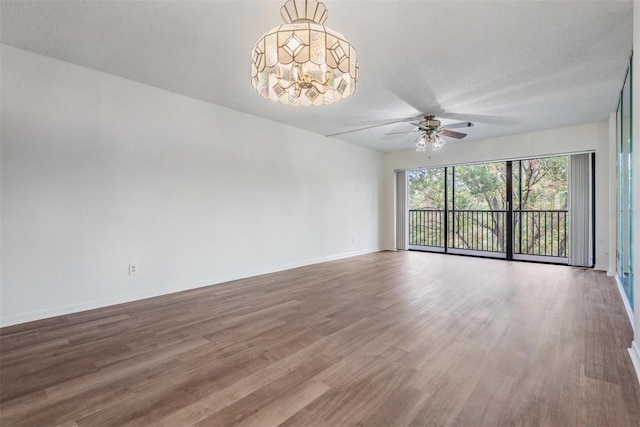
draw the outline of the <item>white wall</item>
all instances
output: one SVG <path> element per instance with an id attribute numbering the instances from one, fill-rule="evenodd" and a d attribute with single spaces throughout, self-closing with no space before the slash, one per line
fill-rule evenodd
<path id="1" fill-rule="evenodd" d="M 379 249 L 379 208 L 381 153 L 338 141 L 130 81 L 2 45 L 1 153 L 2 253 L 0 322 L 4 326 L 21 322 L 214 283 Z M 139 274 L 128 276 L 128 263 L 138 262 Z"/>
<path id="2" fill-rule="evenodd" d="M 383 202 L 384 210 L 380 215 L 386 226 L 382 232 L 382 243 L 385 248 L 394 249 L 394 214 L 393 209 L 394 187 L 394 170 L 453 165 L 459 164 L 525 158 L 548 155 L 592 151 L 596 152 L 596 268 L 606 270 L 608 265 L 609 239 L 609 125 L 605 122 L 568 127 L 518 135 L 468 142 L 457 142 L 446 144 L 441 150 L 434 153 L 419 153 L 414 150 L 386 153 L 383 171 L 385 181 Z"/>

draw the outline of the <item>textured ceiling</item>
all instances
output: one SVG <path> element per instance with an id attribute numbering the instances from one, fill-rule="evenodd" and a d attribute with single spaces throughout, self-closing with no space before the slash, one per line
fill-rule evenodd
<path id="1" fill-rule="evenodd" d="M 250 86 L 249 57 L 251 47 L 266 30 L 281 23 L 278 1 L 1 1 L 0 41 L 5 44 L 105 72 L 321 134 L 326 135 L 431 112 L 453 119 L 475 121 L 463 143 L 482 138 L 513 134 L 603 120 L 615 109 L 632 48 L 632 1 L 325 1 L 330 15 L 325 25 L 345 35 L 357 49 L 361 76 L 355 95 L 335 105 L 315 107 L 295 107 L 277 104 L 260 98 Z M 411 149 L 415 135 L 384 135 L 413 128 L 410 124 L 402 123 L 346 134 L 340 139 L 384 151 Z"/>

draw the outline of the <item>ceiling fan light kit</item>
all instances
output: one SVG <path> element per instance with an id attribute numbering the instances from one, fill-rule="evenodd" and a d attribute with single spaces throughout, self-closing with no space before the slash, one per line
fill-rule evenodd
<path id="1" fill-rule="evenodd" d="M 273 101 L 296 106 L 332 104 L 350 96 L 354 93 L 359 71 L 355 49 L 343 35 L 324 26 L 328 13 L 324 4 L 315 0 L 288 0 L 281 8 L 281 16 L 286 23 L 268 30 L 253 47 L 251 55 L 251 78 L 252 86 L 260 96 Z"/>
<path id="2" fill-rule="evenodd" d="M 445 142 L 436 132 L 424 132 L 416 141 L 416 152 L 434 151 L 438 151 L 444 146 Z"/>

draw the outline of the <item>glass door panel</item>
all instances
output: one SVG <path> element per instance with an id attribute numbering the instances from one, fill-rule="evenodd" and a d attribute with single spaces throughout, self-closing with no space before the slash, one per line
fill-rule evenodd
<path id="1" fill-rule="evenodd" d="M 445 176 L 446 168 L 434 168 L 432 169 L 421 169 L 407 171 L 409 199 L 409 249 L 426 249 L 444 251 L 445 241 Z"/>
<path id="2" fill-rule="evenodd" d="M 462 253 L 469 252 L 483 252 L 483 255 L 506 256 L 506 211 L 507 207 L 506 174 L 506 162 L 501 162 L 467 165 L 453 167 L 452 180 L 452 191 L 453 195 L 452 208 L 449 213 L 450 234 L 449 239 L 450 252 Z"/>
<path id="3" fill-rule="evenodd" d="M 567 263 L 569 255 L 569 250 L 568 171 L 568 156 L 542 158 L 515 161 L 513 167 L 513 192 L 514 258 Z"/>

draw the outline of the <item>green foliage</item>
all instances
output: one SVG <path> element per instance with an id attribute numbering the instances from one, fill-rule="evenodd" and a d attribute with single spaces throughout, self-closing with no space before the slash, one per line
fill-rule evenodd
<path id="1" fill-rule="evenodd" d="M 513 193 L 514 209 L 518 209 L 522 201 L 522 210 L 538 210 L 567 209 L 567 191 L 568 156 L 537 159 L 523 160 L 521 173 L 519 162 L 513 162 Z M 506 205 L 506 168 L 504 162 L 473 165 L 466 165 L 449 168 L 449 183 L 455 178 L 455 210 L 504 210 Z M 444 168 L 418 169 L 408 171 L 410 209 L 444 209 Z M 520 182 L 522 182 L 522 197 L 520 197 Z"/>
<path id="2" fill-rule="evenodd" d="M 444 168 L 439 168 L 435 169 L 418 169 L 408 171 L 409 191 L 409 203 L 410 209 L 444 209 Z"/>
<path id="3" fill-rule="evenodd" d="M 537 159 L 522 160 L 522 179 L 519 179 L 519 171 L 514 163 L 514 208 L 525 210 L 554 210 L 567 208 L 568 192 L 567 186 L 568 180 L 568 156 Z M 519 188 L 522 181 L 521 198 Z"/>
<path id="4" fill-rule="evenodd" d="M 490 163 L 475 165 L 468 165 L 455 167 L 455 194 L 456 198 L 455 205 L 455 209 L 484 210 L 500 210 L 504 209 L 506 198 L 506 167 L 504 162 L 500 163 Z"/>

